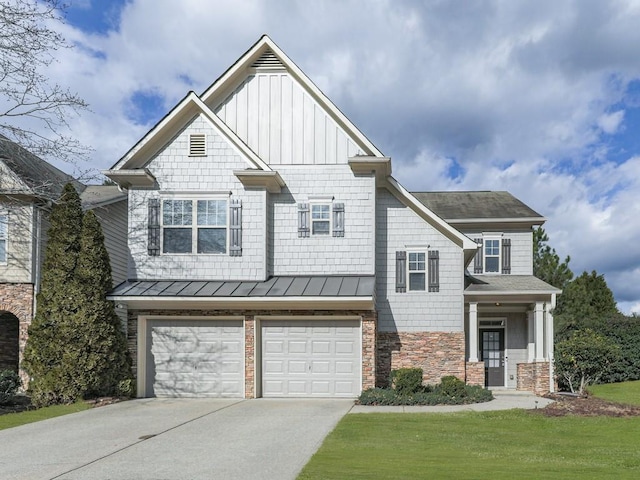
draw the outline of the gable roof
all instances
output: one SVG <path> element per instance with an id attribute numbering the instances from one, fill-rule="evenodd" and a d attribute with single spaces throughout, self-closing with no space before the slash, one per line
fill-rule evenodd
<path id="1" fill-rule="evenodd" d="M 439 216 L 449 222 L 454 223 L 465 221 L 498 220 L 503 221 L 511 220 L 523 221 L 527 220 L 533 223 L 543 223 L 545 218 L 508 192 L 504 191 L 453 191 L 449 192 L 413 192 L 414 196 L 423 204 Z"/>
<path id="2" fill-rule="evenodd" d="M 7 192 L 3 193 L 30 195 L 52 199 L 57 199 L 60 195 L 64 186 L 68 183 L 72 183 L 76 189 L 80 192 L 84 189 L 84 185 L 70 176 L 27 150 L 15 142 L 0 134 L 0 162 L 4 163 L 24 186 L 25 190 Z"/>
<path id="3" fill-rule="evenodd" d="M 377 156 L 384 156 L 375 146 L 336 106 L 309 78 L 275 43 L 270 37 L 265 34 L 210 86 L 201 94 L 201 99 L 214 110 L 242 80 L 246 77 L 249 70 L 258 66 L 275 69 L 284 69 L 301 84 L 316 102 L 329 113 L 341 128 L 351 136 L 366 155 Z"/>

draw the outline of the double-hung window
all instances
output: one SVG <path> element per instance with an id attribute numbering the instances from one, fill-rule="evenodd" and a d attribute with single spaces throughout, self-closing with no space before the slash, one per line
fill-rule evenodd
<path id="1" fill-rule="evenodd" d="M 7 259 L 8 255 L 7 251 L 8 237 L 8 215 L 5 213 L 0 213 L 0 264 L 7 263 Z"/>
<path id="2" fill-rule="evenodd" d="M 409 291 L 424 291 L 426 284 L 426 267 L 425 252 L 408 252 L 408 259 Z"/>
<path id="3" fill-rule="evenodd" d="M 500 273 L 500 239 L 494 238 L 484 238 L 484 273 Z"/>
<path id="4" fill-rule="evenodd" d="M 311 204 L 311 231 L 312 235 L 329 235 L 331 231 L 331 223 L 330 225 L 331 217 L 331 204 Z"/>
<path id="5" fill-rule="evenodd" d="M 162 204 L 162 253 L 176 253 L 223 254 L 227 252 L 227 221 L 228 201 L 224 199 L 163 199 Z"/>

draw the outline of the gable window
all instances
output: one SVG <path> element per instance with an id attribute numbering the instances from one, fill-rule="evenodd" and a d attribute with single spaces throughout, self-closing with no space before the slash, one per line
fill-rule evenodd
<path id="1" fill-rule="evenodd" d="M 189 134 L 189 156 L 207 156 L 206 147 L 206 134 Z"/>
<path id="2" fill-rule="evenodd" d="M 310 203 L 298 203 L 298 237 L 303 238 L 314 236 L 322 236 L 345 237 L 345 207 L 344 203 L 333 202 L 332 198 L 326 201 L 315 200 Z"/>
<path id="3" fill-rule="evenodd" d="M 408 270 L 409 274 L 409 291 L 424 291 L 426 284 L 426 271 L 425 252 L 409 252 L 409 266 Z"/>
<path id="4" fill-rule="evenodd" d="M 330 204 L 311 204 L 311 231 L 312 235 L 329 235 L 331 230 L 330 221 Z"/>
<path id="5" fill-rule="evenodd" d="M 227 213 L 228 203 L 226 199 L 206 199 L 200 200 L 166 199 L 162 202 L 162 253 L 179 253 L 186 254 L 196 252 L 202 254 L 224 254 L 227 250 Z"/>
<path id="6" fill-rule="evenodd" d="M 8 214 L 0 214 L 0 264 L 7 263 L 7 259 L 8 255 L 7 253 L 8 233 Z"/>

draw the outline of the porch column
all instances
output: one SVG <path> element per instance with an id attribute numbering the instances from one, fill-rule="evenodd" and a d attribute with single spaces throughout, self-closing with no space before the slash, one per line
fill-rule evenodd
<path id="1" fill-rule="evenodd" d="M 545 327 L 547 334 L 547 357 L 549 361 L 550 392 L 554 393 L 554 388 L 555 384 L 554 380 L 554 320 L 552 312 L 556 304 L 556 295 L 553 294 L 550 302 L 545 303 L 546 317 L 545 319 L 546 323 Z"/>
<path id="2" fill-rule="evenodd" d="M 469 362 L 478 362 L 478 325 L 477 306 L 477 302 L 469 302 Z"/>
<path id="3" fill-rule="evenodd" d="M 543 302 L 536 302 L 534 312 L 535 334 L 535 362 L 544 362 L 544 319 Z"/>
<path id="4" fill-rule="evenodd" d="M 528 357 L 527 359 L 528 363 L 532 363 L 535 358 L 535 330 L 534 319 L 532 310 L 528 310 L 526 313 L 527 317 L 527 349 Z"/>

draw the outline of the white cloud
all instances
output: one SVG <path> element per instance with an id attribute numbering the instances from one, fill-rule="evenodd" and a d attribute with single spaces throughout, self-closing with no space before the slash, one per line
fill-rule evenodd
<path id="1" fill-rule="evenodd" d="M 638 304 L 640 295 L 629 287 L 640 284 L 639 209 L 640 152 L 630 152 L 626 161 L 608 159 L 613 135 L 631 127 L 624 94 L 630 81 L 640 80 L 640 5 L 636 2 L 576 2 L 498 0 L 476 3 L 383 0 L 328 2 L 201 1 L 133 0 L 125 5 L 119 26 L 105 35 L 90 35 L 68 26 L 63 33 L 82 47 L 59 52 L 60 62 L 50 76 L 86 97 L 94 112 L 72 122 L 76 134 L 96 149 L 92 164 L 99 169 L 108 168 L 153 125 L 136 125 L 126 113 L 135 92 L 155 92 L 165 99 L 166 112 L 191 89 L 201 92 L 266 32 L 376 145 L 394 159 L 394 175 L 413 190 L 480 189 L 508 190 L 548 218 L 547 228 L 552 244 L 562 256 L 570 254 L 575 272 L 595 269 L 604 274 L 621 303 Z"/>

